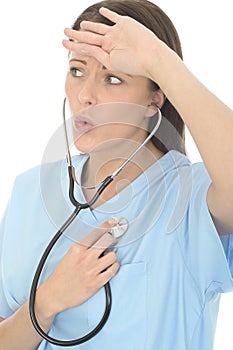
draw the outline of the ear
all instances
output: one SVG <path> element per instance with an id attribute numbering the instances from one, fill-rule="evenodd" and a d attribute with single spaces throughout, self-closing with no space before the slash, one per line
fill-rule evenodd
<path id="1" fill-rule="evenodd" d="M 161 109 L 166 100 L 166 97 L 162 90 L 160 88 L 152 92 L 151 95 L 151 100 L 147 107 L 148 107 L 148 111 L 147 116 L 153 116 L 156 111 L 157 113 L 157 106 L 160 110 Z M 152 115 L 151 113 L 152 111 Z"/>
<path id="2" fill-rule="evenodd" d="M 157 90 L 152 92 L 152 101 L 151 99 L 152 104 L 154 103 L 160 110 L 165 102 L 166 98 L 166 97 L 161 89 L 159 89 Z"/>

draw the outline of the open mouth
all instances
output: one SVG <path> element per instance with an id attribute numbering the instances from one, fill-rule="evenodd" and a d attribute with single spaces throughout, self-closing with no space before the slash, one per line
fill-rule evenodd
<path id="1" fill-rule="evenodd" d="M 81 133 L 85 133 L 88 132 L 94 128 L 95 126 L 94 122 L 89 118 L 85 116 L 79 115 L 75 117 L 74 116 L 74 121 L 73 123 L 75 130 Z"/>

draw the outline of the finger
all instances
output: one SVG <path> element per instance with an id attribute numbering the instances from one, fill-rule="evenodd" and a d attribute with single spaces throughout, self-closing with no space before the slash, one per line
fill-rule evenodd
<path id="1" fill-rule="evenodd" d="M 106 51 L 101 48 L 97 46 L 81 43 L 74 42 L 67 40 L 63 40 L 62 43 L 64 47 L 68 50 L 82 55 L 94 57 L 98 61 L 104 66 L 108 69 L 111 69 L 109 62 L 109 55 Z"/>
<path id="2" fill-rule="evenodd" d="M 117 14 L 117 13 L 110 10 L 104 7 L 101 7 L 99 11 L 100 14 L 107 18 L 114 23 L 116 23 L 120 20 L 121 16 Z"/>
<path id="3" fill-rule="evenodd" d="M 112 252 L 108 252 L 103 256 L 99 258 L 97 263 L 95 267 L 95 275 L 97 275 L 105 270 L 111 266 L 115 263 L 117 262 L 117 257 L 116 253 Z"/>
<path id="4" fill-rule="evenodd" d="M 80 53 L 84 55 L 93 57 L 98 61 L 105 67 L 108 69 L 111 69 L 109 61 L 110 60 L 109 55 L 109 53 L 104 50 L 100 47 L 91 45 L 83 44 L 82 48 L 80 45 Z"/>
<path id="5" fill-rule="evenodd" d="M 108 268 L 97 276 L 97 282 L 98 288 L 99 288 L 106 284 L 110 279 L 114 277 L 118 270 L 119 270 L 120 266 L 118 262 L 117 262 L 113 264 Z"/>
<path id="6" fill-rule="evenodd" d="M 104 270 L 105 270 L 117 262 L 117 257 L 116 253 L 112 252 L 108 252 L 108 253 L 102 256 L 98 259 L 93 267 L 93 268 L 92 272 L 94 276 L 98 276 L 98 274 L 104 272 Z"/>
<path id="7" fill-rule="evenodd" d="M 97 254 L 101 255 L 102 252 L 108 248 L 112 246 L 116 243 L 116 239 L 110 234 L 112 233 L 106 232 L 105 232 L 90 248 L 93 249 L 98 250 Z M 109 229 L 110 231 L 110 228 Z"/>
<path id="8" fill-rule="evenodd" d="M 99 34 L 104 35 L 108 32 L 111 27 L 102 23 L 97 23 L 89 21 L 82 21 L 80 24 L 80 28 L 84 30 L 93 32 Z"/>
<path id="9" fill-rule="evenodd" d="M 79 244 L 88 248 L 89 248 L 96 244 L 105 233 L 109 230 L 115 225 L 115 220 L 113 219 L 109 219 L 109 220 L 105 222 L 99 227 L 95 229 L 89 234 L 84 238 L 77 242 L 77 244 Z M 104 243 L 99 242 L 102 244 Z"/>
<path id="10" fill-rule="evenodd" d="M 101 46 L 102 44 L 103 36 L 98 34 L 84 31 L 79 31 L 73 30 L 69 28 L 66 28 L 64 31 L 65 35 L 71 39 L 78 41 L 80 43 L 85 43 L 93 45 Z"/>
<path id="11" fill-rule="evenodd" d="M 107 248 L 111 247 L 112 246 L 117 243 L 117 241 L 110 233 L 106 232 L 91 246 L 90 245 L 87 251 L 87 256 L 89 267 L 94 261 L 94 263 L 97 267 L 98 261 L 98 259 L 103 257 L 104 256 L 103 254 Z"/>

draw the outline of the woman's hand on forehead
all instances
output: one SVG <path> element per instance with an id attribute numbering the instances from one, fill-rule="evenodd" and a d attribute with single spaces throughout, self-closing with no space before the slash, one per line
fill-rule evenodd
<path id="1" fill-rule="evenodd" d="M 89 21 L 83 21 L 80 26 L 82 30 L 78 31 L 69 28 L 65 29 L 65 34 L 71 41 L 67 39 L 63 41 L 64 47 L 71 51 L 79 54 L 93 57 L 105 66 L 107 69 L 133 75 L 149 77 L 150 75 L 148 71 L 149 63 L 147 63 L 149 51 L 159 47 L 160 40 L 149 29 L 130 17 L 118 15 L 118 14 L 105 8 L 101 8 L 100 13 L 105 17 L 115 23 L 115 25 L 110 26 L 100 23 L 96 23 Z M 156 61 L 156 56 L 152 58 Z"/>

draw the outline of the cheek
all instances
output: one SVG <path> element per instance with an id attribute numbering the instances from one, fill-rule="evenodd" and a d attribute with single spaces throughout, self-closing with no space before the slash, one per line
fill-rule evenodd
<path id="1" fill-rule="evenodd" d="M 72 89 L 73 91 L 72 84 L 71 85 L 70 80 L 67 76 L 65 83 L 65 92 L 68 99 L 70 99 L 72 95 Z"/>
<path id="2" fill-rule="evenodd" d="M 65 91 L 69 90 L 70 84 L 70 82 L 69 73 L 67 73 L 65 81 Z"/>
<path id="3" fill-rule="evenodd" d="M 65 81 L 65 93 L 67 98 L 69 102 L 73 102 L 76 98 L 77 100 L 78 92 L 77 83 L 76 85 L 74 80 L 68 75 Z"/>
<path id="4" fill-rule="evenodd" d="M 147 107 L 151 100 L 152 94 L 148 91 L 146 89 L 142 88 L 143 89 L 133 89 L 121 94 L 121 101 L 124 102 L 134 103 L 139 105 Z"/>

